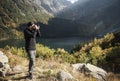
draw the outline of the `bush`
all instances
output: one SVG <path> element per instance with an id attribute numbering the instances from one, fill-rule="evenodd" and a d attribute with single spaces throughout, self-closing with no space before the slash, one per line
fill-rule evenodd
<path id="1" fill-rule="evenodd" d="M 75 63 L 76 63 L 76 61 L 73 55 L 70 54 L 66 51 L 64 49 L 58 48 L 55 53 L 57 60 L 58 58 L 62 59 L 62 62 Z"/>
<path id="2" fill-rule="evenodd" d="M 53 49 L 48 48 L 50 47 L 44 46 L 41 44 L 36 44 L 36 55 L 37 53 L 36 57 L 41 57 L 41 59 L 47 59 L 55 56 L 54 55 L 55 50 Z"/>
<path id="3" fill-rule="evenodd" d="M 106 53 L 106 59 L 108 62 L 112 62 L 118 64 L 116 63 L 120 64 L 120 62 L 115 59 L 119 59 L 120 57 L 120 47 L 119 46 L 115 46 L 115 47 L 109 49 Z"/>
<path id="4" fill-rule="evenodd" d="M 104 36 L 104 41 L 108 41 L 108 42 L 112 40 L 113 38 L 114 40 L 114 34 L 113 33 L 109 33 Z"/>
<path id="5" fill-rule="evenodd" d="M 88 54 L 83 51 L 80 51 L 73 54 L 74 58 L 75 56 L 76 62 L 80 63 L 78 62 L 84 63 L 88 62 L 89 58 L 90 59 L 88 55 Z"/>
<path id="6" fill-rule="evenodd" d="M 6 50 L 9 50 L 12 54 L 23 57 L 26 57 L 27 54 L 26 53 L 25 48 L 21 47 L 20 48 L 12 46 L 13 47 L 11 47 L 7 45 L 3 48 Z"/>
<path id="7" fill-rule="evenodd" d="M 27 54 L 26 53 L 24 48 L 11 47 L 11 53 L 22 57 L 26 57 Z"/>
<path id="8" fill-rule="evenodd" d="M 93 47 L 92 48 L 90 51 L 90 55 L 93 57 L 97 57 L 101 56 L 103 51 L 102 52 L 102 48 L 98 45 Z"/>

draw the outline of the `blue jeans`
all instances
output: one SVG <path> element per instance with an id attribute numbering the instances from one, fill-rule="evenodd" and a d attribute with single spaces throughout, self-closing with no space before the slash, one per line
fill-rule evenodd
<path id="1" fill-rule="evenodd" d="M 32 76 L 33 74 L 33 69 L 35 61 L 36 51 L 37 50 L 27 50 L 28 55 L 29 59 L 29 75 Z"/>

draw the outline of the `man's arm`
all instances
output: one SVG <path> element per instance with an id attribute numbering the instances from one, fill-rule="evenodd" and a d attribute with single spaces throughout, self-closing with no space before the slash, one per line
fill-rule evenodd
<path id="1" fill-rule="evenodd" d="M 27 30 L 24 30 L 25 35 L 29 37 L 35 37 L 36 33 L 35 35 L 36 32 L 30 32 L 30 31 L 26 29 Z"/>
<path id="2" fill-rule="evenodd" d="M 41 37 L 41 33 L 40 30 L 37 30 L 37 36 L 40 37 Z"/>

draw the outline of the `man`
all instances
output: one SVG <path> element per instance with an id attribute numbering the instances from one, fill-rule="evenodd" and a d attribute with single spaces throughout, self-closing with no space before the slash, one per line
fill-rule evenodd
<path id="1" fill-rule="evenodd" d="M 25 48 L 29 58 L 29 74 L 28 78 L 32 79 L 33 77 L 33 70 L 35 58 L 36 52 L 36 36 L 40 36 L 40 33 L 39 28 L 41 27 L 39 27 L 33 23 L 31 22 L 30 21 L 27 25 L 26 29 L 24 31 L 25 44 Z"/>

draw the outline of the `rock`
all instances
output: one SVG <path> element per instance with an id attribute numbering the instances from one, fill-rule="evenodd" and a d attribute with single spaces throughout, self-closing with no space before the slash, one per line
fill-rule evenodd
<path id="1" fill-rule="evenodd" d="M 3 66 L 3 63 L 1 61 L 0 63 L 0 68 L 4 67 Z"/>
<path id="2" fill-rule="evenodd" d="M 97 79 L 97 81 L 106 81 L 107 76 L 107 72 L 104 70 L 98 67 L 88 63 L 88 64 L 83 63 L 80 63 L 76 64 L 72 64 L 73 70 L 76 71 L 74 70 L 84 73 L 86 75 L 90 75 Z"/>
<path id="3" fill-rule="evenodd" d="M 78 64 L 74 64 L 70 65 L 73 67 L 73 72 L 77 70 L 79 71 L 79 69 L 83 67 L 84 64 L 85 66 L 85 63 L 76 63 Z"/>
<path id="4" fill-rule="evenodd" d="M 8 58 L 1 50 L 0 53 L 0 76 L 6 77 L 5 76 L 5 74 L 9 71 L 11 71 L 10 67 L 8 63 Z"/>
<path id="5" fill-rule="evenodd" d="M 90 64 L 87 64 L 86 67 L 92 72 L 89 74 L 93 75 L 93 76 L 101 81 L 103 78 L 103 81 L 104 81 L 107 76 L 107 72 L 104 70 L 100 68 Z"/>
<path id="6" fill-rule="evenodd" d="M 8 57 L 4 54 L 2 54 L 4 53 L 0 51 L 0 62 L 2 62 L 4 66 L 5 63 L 8 63 Z"/>
<path id="7" fill-rule="evenodd" d="M 12 70 L 12 71 L 16 73 L 20 73 L 23 72 L 23 67 L 21 65 L 17 65 L 13 67 Z"/>
<path id="8" fill-rule="evenodd" d="M 68 81 L 73 79 L 73 76 L 69 73 L 61 70 L 61 72 L 60 70 L 57 74 L 58 81 Z"/>

